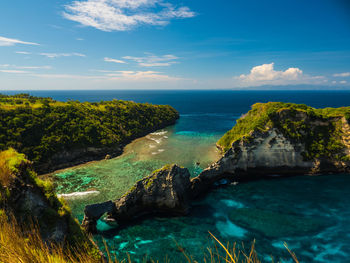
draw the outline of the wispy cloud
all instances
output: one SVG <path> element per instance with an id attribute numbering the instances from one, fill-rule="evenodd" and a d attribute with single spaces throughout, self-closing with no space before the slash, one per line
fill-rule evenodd
<path id="1" fill-rule="evenodd" d="M 32 52 L 20 51 L 16 51 L 15 53 L 17 54 L 30 55 L 31 53 Z"/>
<path id="2" fill-rule="evenodd" d="M 350 72 L 343 72 L 345 73 L 341 73 L 333 74 L 334 77 L 350 77 Z"/>
<path id="3" fill-rule="evenodd" d="M 21 66 L 6 64 L 2 64 L 1 63 L 0 68 L 6 68 L 23 69 L 50 69 L 53 67 L 49 66 Z"/>
<path id="4" fill-rule="evenodd" d="M 7 73 L 16 74 L 46 79 L 64 79 L 87 80 L 102 81 L 131 82 L 135 83 L 152 82 L 172 82 L 184 79 L 182 78 L 170 76 L 161 72 L 153 71 L 126 71 L 94 70 L 90 70 L 101 74 L 77 74 L 55 73 L 46 73 L 34 70 L 39 69 L 44 69 L 44 67 L 35 67 L 25 66 L 21 67 L 4 64 L 5 65 L 0 65 L 0 73 Z M 34 71 L 21 70 L 19 69 L 31 69 Z"/>
<path id="5" fill-rule="evenodd" d="M 26 74 L 31 72 L 28 71 L 18 70 L 8 69 L 0 69 L 0 72 L 3 73 L 19 74 Z"/>
<path id="6" fill-rule="evenodd" d="M 1 65 L 0 66 L 0 72 L 3 73 L 21 74 L 25 74 L 32 73 L 32 71 L 26 71 L 29 70 L 48 70 L 52 68 L 51 66 L 20 66 L 7 64 L 3 64 Z"/>
<path id="7" fill-rule="evenodd" d="M 84 1 L 73 1 L 71 4 L 65 5 L 65 11 L 63 15 L 65 18 L 79 23 L 85 26 L 90 26 L 103 31 L 126 31 L 143 24 L 146 25 L 158 25 L 163 26 L 168 24 L 173 19 L 180 19 L 193 17 L 197 15 L 186 6 L 178 7 L 162 0 L 86 0 Z"/>
<path id="8" fill-rule="evenodd" d="M 38 43 L 30 42 L 20 41 L 22 40 L 8 38 L 0 36 L 0 46 L 13 46 L 17 44 L 30 45 L 39 45 Z"/>
<path id="9" fill-rule="evenodd" d="M 149 56 L 140 57 L 128 56 L 124 56 L 123 59 L 130 60 L 131 60 L 138 63 L 139 66 L 148 67 L 153 67 L 170 66 L 170 65 L 178 63 L 178 61 L 175 61 L 179 59 L 179 58 L 173 55 L 168 55 L 158 56 L 151 54 L 147 55 Z"/>
<path id="10" fill-rule="evenodd" d="M 106 62 L 110 62 L 114 63 L 125 64 L 126 62 L 125 61 L 111 58 L 105 57 L 104 60 Z"/>
<path id="11" fill-rule="evenodd" d="M 302 84 L 314 84 L 327 82 L 326 78 L 322 76 L 311 76 L 304 74 L 302 70 L 298 68 L 289 68 L 284 71 L 279 71 L 274 69 L 274 63 L 273 63 L 256 66 L 251 69 L 249 74 L 243 74 L 234 78 L 238 85 L 243 86 L 251 86 L 274 85 L 279 85 Z"/>
<path id="12" fill-rule="evenodd" d="M 45 56 L 49 58 L 53 58 L 66 57 L 70 57 L 74 56 L 81 57 L 86 57 L 86 55 L 85 54 L 77 53 L 40 53 L 39 55 Z"/>
<path id="13" fill-rule="evenodd" d="M 182 78 L 172 77 L 171 76 L 161 73 L 163 72 L 151 71 L 115 71 L 114 73 L 110 73 L 106 74 L 106 76 L 111 78 L 112 79 L 124 80 L 129 81 L 170 81 L 179 80 Z"/>

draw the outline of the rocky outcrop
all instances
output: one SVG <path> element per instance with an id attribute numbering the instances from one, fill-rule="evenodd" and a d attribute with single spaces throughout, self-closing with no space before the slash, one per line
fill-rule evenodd
<path id="1" fill-rule="evenodd" d="M 131 190 L 115 202 L 115 210 L 110 217 L 120 222 L 127 221 L 143 214 L 155 213 L 178 214 L 185 214 L 188 212 L 189 204 L 190 177 L 190 173 L 186 168 L 182 168 L 176 165 L 169 165 L 155 171 L 149 176 L 137 182 Z"/>
<path id="2" fill-rule="evenodd" d="M 82 245 L 98 254 L 98 250 L 80 227 L 78 222 L 71 216 L 69 208 L 55 195 L 53 185 L 49 182 L 40 180 L 33 170 L 31 162 L 25 159 L 24 155 L 16 152 L 11 149 L 0 153 L 0 212 L 4 212 L 11 221 L 13 216 L 18 224 L 25 229 L 29 229 L 35 225 L 40 232 L 42 239 L 48 243 L 53 243 L 73 248 L 77 245 Z"/>
<path id="3" fill-rule="evenodd" d="M 108 201 L 106 202 L 89 205 L 86 206 L 84 210 L 84 218 L 82 223 L 82 227 L 88 232 L 90 233 L 94 233 L 98 232 L 96 227 L 97 221 L 103 214 L 107 213 L 111 213 L 114 211 L 115 207 L 113 202 L 112 201 Z"/>
<path id="4" fill-rule="evenodd" d="M 350 127 L 347 119 L 338 112 L 334 115 L 318 114 L 317 110 L 292 109 L 286 107 L 286 104 L 282 104 L 267 115 L 264 126 L 254 127 L 244 135 L 232 142 L 231 146 L 219 160 L 206 169 L 197 177 L 192 180 L 192 191 L 195 196 L 205 193 L 213 183 L 223 178 L 227 178 L 235 181 L 250 180 L 273 175 L 286 176 L 308 174 L 350 172 L 349 156 L 350 148 Z M 244 130 L 244 125 L 248 125 L 244 119 L 248 118 L 247 122 L 254 121 L 259 122 L 259 116 L 264 117 L 260 110 L 255 113 L 249 113 L 243 117 L 234 128 L 233 132 Z"/>
<path id="5" fill-rule="evenodd" d="M 155 171 L 150 175 L 137 182 L 124 196 L 114 202 L 112 209 L 111 202 L 87 206 L 85 209 L 85 216 L 83 226 L 89 231 L 96 232 L 96 222 L 104 213 L 108 213 L 108 219 L 117 221 L 120 225 L 143 215 L 150 214 L 182 215 L 187 214 L 189 209 L 190 191 L 191 187 L 189 171 L 176 165 L 169 165 Z"/>

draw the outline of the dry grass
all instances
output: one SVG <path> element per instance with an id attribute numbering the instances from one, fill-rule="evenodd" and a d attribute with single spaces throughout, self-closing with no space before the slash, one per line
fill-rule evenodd
<path id="1" fill-rule="evenodd" d="M 0 218 L 0 224 L 1 228 L 0 235 L 0 262 L 5 263 L 16 263 L 20 262 L 25 263 L 57 263 L 78 262 L 87 263 L 98 262 L 91 257 L 82 249 L 79 251 L 71 251 L 68 249 L 64 250 L 61 246 L 51 245 L 49 246 L 43 242 L 38 230 L 34 227 L 27 229 L 22 229 L 12 217 L 10 222 L 4 214 Z"/>
<path id="2" fill-rule="evenodd" d="M 90 255 L 85 248 L 79 248 L 74 250 L 64 249 L 60 246 L 54 245 L 48 245 L 43 242 L 37 228 L 33 226 L 30 228 L 24 229 L 16 223 L 14 218 L 8 219 L 0 209 L 0 224 L 1 228 L 0 235 L 0 263 L 63 263 L 97 263 L 101 261 Z M 233 246 L 227 245 L 223 245 L 215 236 L 210 233 L 213 239 L 217 242 L 218 246 L 212 249 L 208 248 L 208 255 L 203 258 L 200 262 L 211 263 L 261 263 L 255 250 L 255 245 L 254 241 L 248 253 L 237 249 L 235 243 Z M 128 256 L 127 260 L 120 261 L 114 258 L 107 251 L 108 257 L 104 262 L 111 263 L 131 263 L 134 261 Z M 188 263 L 199 263 L 184 252 L 183 252 Z M 289 250 L 285 243 L 285 245 L 295 263 L 299 263 L 294 253 Z M 147 260 L 147 262 L 156 262 Z M 174 258 L 170 261 L 173 262 Z"/>

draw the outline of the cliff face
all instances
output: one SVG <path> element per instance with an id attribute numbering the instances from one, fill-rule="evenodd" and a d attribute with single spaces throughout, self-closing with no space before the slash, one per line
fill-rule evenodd
<path id="1" fill-rule="evenodd" d="M 38 229 L 42 238 L 45 242 L 58 244 L 73 248 L 77 245 L 85 246 L 90 249 L 91 253 L 98 255 L 99 252 L 84 233 L 75 219 L 71 216 L 69 208 L 65 205 L 63 201 L 57 198 L 50 183 L 39 179 L 33 170 L 31 162 L 27 160 L 23 154 L 19 154 L 12 149 L 0 152 L 0 214 L 6 214 L 10 221 L 14 217 L 18 224 L 28 230 L 35 225 Z"/>
<path id="2" fill-rule="evenodd" d="M 348 120 L 350 108 L 329 109 L 315 109 L 302 105 L 282 103 L 253 104 L 252 110 L 242 117 L 231 131 L 218 141 L 218 146 L 226 151 L 222 158 L 201 173 L 198 177 L 193 179 L 193 191 L 203 191 L 196 188 L 208 187 L 214 182 L 222 178 L 229 178 L 235 180 L 247 180 L 258 177 L 272 175 L 290 175 L 324 173 L 350 172 L 349 156 L 350 150 L 350 128 Z"/>
<path id="3" fill-rule="evenodd" d="M 180 167 L 176 165 L 167 165 L 160 169 L 155 171 L 150 175 L 137 182 L 129 191 L 120 198 L 114 202 L 110 201 L 98 204 L 89 205 L 85 207 L 85 216 L 82 224 L 85 229 L 90 232 L 96 232 L 96 222 L 104 213 L 108 213 L 109 219 L 121 223 L 127 223 L 138 217 L 145 215 L 152 214 L 183 215 L 187 213 L 189 209 L 189 201 L 191 196 L 190 191 L 191 187 L 190 176 L 188 169 Z"/>

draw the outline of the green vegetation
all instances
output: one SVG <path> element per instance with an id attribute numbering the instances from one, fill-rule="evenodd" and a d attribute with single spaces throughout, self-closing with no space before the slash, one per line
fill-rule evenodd
<path id="1" fill-rule="evenodd" d="M 104 101 L 93 103 L 75 101 L 61 102 L 55 101 L 50 98 L 33 97 L 26 94 L 21 94 L 12 96 L 0 95 L 0 151 L 11 147 L 24 154 L 32 161 L 36 167 L 51 160 L 54 154 L 79 149 L 85 149 L 89 147 L 115 149 L 130 141 L 147 133 L 174 123 L 178 116 L 177 111 L 168 105 L 158 105 L 144 104 L 120 100 Z"/>
<path id="2" fill-rule="evenodd" d="M 340 160 L 346 160 L 349 158 L 341 153 L 344 146 L 341 140 L 342 130 L 341 131 L 342 123 L 341 118 L 345 117 L 346 121 L 350 119 L 350 107 L 316 109 L 302 104 L 298 104 L 277 102 L 271 102 L 267 103 L 258 103 L 253 105 L 251 110 L 237 121 L 237 124 L 218 141 L 218 145 L 226 152 L 234 142 L 242 139 L 249 142 L 252 137 L 252 133 L 255 131 L 265 132 L 271 128 L 276 128 L 293 142 L 305 143 L 305 149 L 304 158 L 308 160 L 325 157 Z"/>
<path id="3" fill-rule="evenodd" d="M 48 181 L 44 181 L 38 178 L 36 174 L 32 169 L 31 162 L 27 160 L 23 154 L 19 154 L 13 149 L 0 152 L 0 215 L 4 217 L 9 216 L 12 221 L 18 221 L 24 229 L 33 227 L 30 222 L 35 222 L 39 224 L 38 232 L 47 236 L 51 236 L 50 233 L 54 233 L 58 225 L 66 224 L 68 228 L 63 247 L 74 249 L 78 246 L 83 246 L 86 251 L 92 257 L 99 258 L 98 251 L 80 227 L 79 223 L 71 215 L 70 209 L 62 199 L 58 199 L 54 191 L 53 185 Z M 0 233 L 5 234 L 2 228 Z M 8 225 L 8 227 L 14 227 L 14 225 Z M 0 250 L 4 247 L 0 244 Z M 0 224 L 3 228 L 3 223 Z"/>

